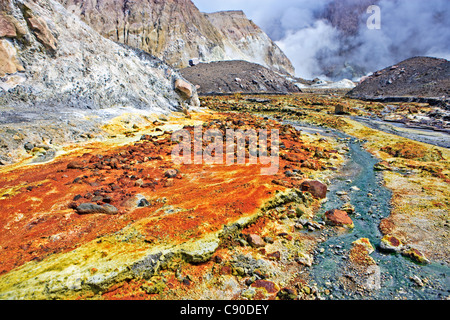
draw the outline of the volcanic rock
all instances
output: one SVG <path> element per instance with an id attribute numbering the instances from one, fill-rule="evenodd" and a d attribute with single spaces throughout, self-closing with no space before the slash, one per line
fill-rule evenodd
<path id="1" fill-rule="evenodd" d="M 365 238 L 361 238 L 351 243 L 354 245 L 361 245 L 365 247 L 367 249 L 368 253 L 369 254 L 373 253 L 375 249 L 373 247 L 369 240 L 370 239 Z"/>
<path id="2" fill-rule="evenodd" d="M 56 143 L 64 143 L 76 141 L 90 132 L 99 132 L 103 130 L 104 123 L 123 112 L 124 108 L 144 110 L 160 114 L 181 110 L 186 103 L 192 106 L 200 106 L 195 86 L 192 86 L 189 98 L 175 89 L 175 83 L 181 79 L 187 87 L 186 81 L 179 73 L 157 58 L 140 50 L 116 43 L 103 37 L 55 1 L 49 0 L 3 0 L 0 24 L 1 34 L 7 38 L 0 38 L 0 135 L 3 139 L 0 158 L 13 162 L 25 154 L 19 143 L 41 141 L 44 137 Z M 13 139 L 17 131 L 17 123 L 22 123 L 21 128 L 26 127 L 22 132 L 22 141 Z M 100 112 L 104 108 L 116 109 L 110 113 Z"/>
<path id="3" fill-rule="evenodd" d="M 394 252 L 400 252 L 403 248 L 403 244 L 401 240 L 394 236 L 386 235 L 381 239 L 380 246 L 382 250 Z"/>
<path id="4" fill-rule="evenodd" d="M 15 26 L 12 22 L 10 17 L 6 16 L 3 12 L 0 12 L 0 37 L 2 37 L 13 38 L 17 36 L 17 34 Z"/>
<path id="5" fill-rule="evenodd" d="M 410 249 L 402 251 L 402 255 L 410 258 L 418 263 L 423 264 L 427 264 L 431 262 L 426 258 L 424 254 L 418 250 L 413 248 L 410 248 Z"/>
<path id="6" fill-rule="evenodd" d="M 323 199 L 326 198 L 327 190 L 327 186 L 319 181 L 310 180 L 308 181 L 304 181 L 301 185 L 300 187 L 303 192 L 307 192 L 311 193 L 312 196 L 319 199 Z"/>
<path id="7" fill-rule="evenodd" d="M 192 97 L 193 93 L 191 84 L 190 84 L 185 81 L 181 79 L 177 79 L 175 83 L 175 89 L 182 93 L 182 95 L 184 95 L 186 99 L 188 99 Z"/>
<path id="8" fill-rule="evenodd" d="M 98 213 L 99 214 L 103 214 L 114 215 L 118 213 L 118 209 L 115 207 L 109 204 L 99 205 L 92 203 L 83 203 L 76 208 L 77 213 L 80 214 L 94 214 Z"/>
<path id="9" fill-rule="evenodd" d="M 342 226 L 350 228 L 353 228 L 354 226 L 352 219 L 348 216 L 346 212 L 340 210 L 334 209 L 333 210 L 327 211 L 325 214 L 325 220 L 327 224 L 334 226 Z"/>
<path id="10" fill-rule="evenodd" d="M 264 241 L 259 235 L 253 234 L 249 234 L 247 238 L 248 243 L 253 247 L 259 248 L 257 247 L 263 247 L 265 246 L 265 242 Z"/>

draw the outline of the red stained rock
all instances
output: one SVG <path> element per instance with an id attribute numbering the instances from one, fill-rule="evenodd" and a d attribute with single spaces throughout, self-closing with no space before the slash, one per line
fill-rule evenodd
<path id="1" fill-rule="evenodd" d="M 266 280 L 257 280 L 250 286 L 256 288 L 260 288 L 264 289 L 269 293 L 276 293 L 279 291 L 279 287 L 274 283 L 270 281 Z"/>
<path id="2" fill-rule="evenodd" d="M 346 212 L 336 209 L 332 209 L 334 210 L 326 211 L 325 216 L 327 224 L 335 226 L 346 226 L 352 228 L 353 228 L 354 225 L 352 220 L 348 215 Z"/>
<path id="3" fill-rule="evenodd" d="M 300 186 L 302 191 L 305 192 L 310 192 L 312 196 L 319 199 L 323 199 L 326 198 L 327 190 L 327 186 L 324 184 L 318 181 L 313 181 L 309 180 L 311 181 L 304 181 Z"/>
<path id="4" fill-rule="evenodd" d="M 83 169 L 85 166 L 85 164 L 79 161 L 73 161 L 71 162 L 67 165 L 67 169 Z"/>

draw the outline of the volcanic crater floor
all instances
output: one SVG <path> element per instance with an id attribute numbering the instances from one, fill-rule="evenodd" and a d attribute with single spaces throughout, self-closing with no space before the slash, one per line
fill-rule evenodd
<path id="1" fill-rule="evenodd" d="M 299 130 L 281 121 L 298 121 L 340 130 L 360 140 L 364 148 L 380 160 L 376 167 L 383 175 L 385 186 L 393 192 L 391 215 L 381 221 L 379 228 L 382 235 L 395 236 L 404 244 L 407 258 L 448 265 L 449 150 L 445 148 L 429 145 L 369 128 L 349 118 L 381 107 L 373 104 L 361 108 L 363 103 L 332 96 L 300 95 L 266 97 L 249 101 L 239 95 L 202 98 L 203 110 L 150 121 L 127 131 L 118 122 L 107 126 L 112 138 L 65 146 L 54 159 L 44 163 L 33 163 L 32 156 L 16 164 L 0 167 L 0 299 L 11 299 L 318 299 L 329 298 L 332 292 L 316 285 L 310 280 L 309 271 L 320 251 L 317 246 L 332 235 L 352 233 L 351 219 L 355 219 L 351 204 L 332 213 L 319 213 L 327 198 L 320 189 L 330 185 L 348 159 L 348 140 Z M 259 163 L 231 164 L 175 164 L 171 153 L 180 142 L 172 139 L 173 132 L 183 129 L 191 135 L 190 150 L 195 150 L 194 130 L 198 127 L 205 133 L 210 129 L 220 133 L 224 143 L 226 130 L 275 129 L 279 132 L 280 152 L 278 172 L 274 175 L 262 175 L 261 170 L 269 165 Z M 378 264 L 370 255 L 378 244 L 361 240 L 346 251 L 357 280 L 348 288 L 370 298 L 370 292 L 377 289 L 358 279 Z M 335 105 L 344 103 L 350 115 L 334 115 Z M 252 151 L 246 143 L 243 151 L 247 157 Z M 203 152 L 209 145 L 208 141 L 200 141 Z M 240 150 L 235 150 L 230 156 L 235 157 Z"/>

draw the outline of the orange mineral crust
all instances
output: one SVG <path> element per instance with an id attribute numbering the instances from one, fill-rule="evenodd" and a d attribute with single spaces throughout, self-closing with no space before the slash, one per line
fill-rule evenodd
<path id="1" fill-rule="evenodd" d="M 297 156 L 281 157 L 277 175 L 261 175 L 261 169 L 268 165 L 186 164 L 175 165 L 171 158 L 171 152 L 176 143 L 172 141 L 170 132 L 157 136 L 143 135 L 141 140 L 114 147 L 109 143 L 96 142 L 59 157 L 50 163 L 3 168 L 0 178 L 0 274 L 4 274 L 32 260 L 40 261 L 53 254 L 67 252 L 98 238 L 117 232 L 132 224 L 148 244 L 177 244 L 221 230 L 227 225 L 243 217 L 255 214 L 269 199 L 273 198 L 277 190 L 283 190 L 287 187 L 298 187 L 302 181 L 283 174 L 287 170 L 300 169 L 304 171 L 313 170 L 301 165 L 307 160 L 314 164 L 314 168 L 320 167 L 320 160 L 313 158 L 317 148 L 313 144 L 307 145 L 293 128 L 286 128 L 274 122 L 247 115 L 214 114 L 203 117 L 203 131 L 209 128 L 238 128 L 261 127 L 288 130 L 290 134 L 280 134 L 281 141 L 289 150 L 288 154 Z M 109 206 L 115 208 L 109 215 L 104 212 L 84 212 L 79 209 L 81 204 L 92 204 L 104 207 Z M 184 123 L 178 119 L 177 123 Z"/>

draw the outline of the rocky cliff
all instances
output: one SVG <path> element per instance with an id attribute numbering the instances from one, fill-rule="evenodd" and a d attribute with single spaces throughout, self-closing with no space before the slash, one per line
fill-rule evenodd
<path id="1" fill-rule="evenodd" d="M 290 61 L 262 30 L 246 18 L 242 12 L 222 12 L 211 14 L 202 14 L 190 0 L 146 0 L 133 2 L 126 0 L 113 1 L 109 0 L 100 1 L 92 0 L 59 0 L 68 10 L 75 13 L 106 38 L 134 47 L 141 49 L 163 60 L 176 68 L 182 68 L 189 65 L 189 60 L 197 58 L 201 62 L 207 62 L 229 60 L 243 60 L 261 64 L 271 69 L 285 73 L 294 74 L 294 69 Z"/>
<path id="2" fill-rule="evenodd" d="M 224 11 L 209 14 L 205 14 L 208 19 L 220 32 L 225 41 L 225 50 L 228 55 L 236 60 L 242 60 L 257 63 L 276 71 L 286 74 L 294 75 L 295 71 L 290 61 L 276 44 L 259 27 L 246 17 L 243 11 Z"/>
<path id="3" fill-rule="evenodd" d="M 47 140 L 51 140 L 57 133 L 62 141 L 70 141 L 74 137 L 66 132 L 89 130 L 97 120 L 84 121 L 88 118 L 101 120 L 108 112 L 99 111 L 107 108 L 111 110 L 125 107 L 156 113 L 166 113 L 170 111 L 180 110 L 184 103 L 199 104 L 194 87 L 189 98 L 175 90 L 177 80 L 182 78 L 177 72 L 160 60 L 140 50 L 117 44 L 103 37 L 84 23 L 76 16 L 67 12 L 63 6 L 52 0 L 2 0 L 0 10 L 0 163 L 10 156 L 6 155 L 22 147 L 31 134 L 42 141 L 44 133 L 51 127 L 55 127 L 52 133 L 47 134 Z"/>

